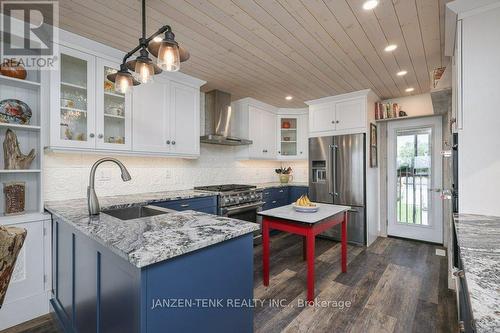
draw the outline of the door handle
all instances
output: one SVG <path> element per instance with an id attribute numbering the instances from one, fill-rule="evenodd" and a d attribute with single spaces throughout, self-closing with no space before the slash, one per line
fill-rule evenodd
<path id="1" fill-rule="evenodd" d="M 333 154 L 332 155 L 333 161 L 332 176 L 333 190 L 333 194 L 334 196 L 338 196 L 337 185 L 336 179 L 337 169 L 337 152 L 338 146 L 336 145 L 332 145 L 332 150 Z"/>
<path id="2" fill-rule="evenodd" d="M 428 191 L 430 192 L 434 192 L 439 193 L 443 190 L 442 189 L 438 188 L 429 188 Z"/>

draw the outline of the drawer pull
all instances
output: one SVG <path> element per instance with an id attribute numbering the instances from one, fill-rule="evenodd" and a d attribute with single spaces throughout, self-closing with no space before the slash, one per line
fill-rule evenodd
<path id="1" fill-rule="evenodd" d="M 453 273 L 454 276 L 457 277 L 463 278 L 465 275 L 465 274 L 463 270 L 455 270 Z"/>
<path id="2" fill-rule="evenodd" d="M 184 208 L 191 206 L 188 204 L 181 204 L 180 206 Z"/>
<path id="3" fill-rule="evenodd" d="M 277 203 L 277 201 L 275 200 L 273 200 L 272 203 L 273 204 Z"/>
<path id="4" fill-rule="evenodd" d="M 280 193 L 283 193 L 285 191 L 283 190 L 279 190 Z"/>
<path id="5" fill-rule="evenodd" d="M 262 193 L 265 195 L 269 195 L 271 193 L 267 192 Z"/>

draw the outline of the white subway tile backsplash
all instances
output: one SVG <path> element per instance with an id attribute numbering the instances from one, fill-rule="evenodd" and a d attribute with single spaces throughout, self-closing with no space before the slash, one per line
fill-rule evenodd
<path id="1" fill-rule="evenodd" d="M 195 186 L 229 183 L 260 183 L 278 181 L 274 170 L 282 165 L 292 167 L 295 181 L 307 181 L 307 162 L 249 161 L 241 161 L 235 160 L 237 147 L 221 147 L 202 145 L 200 158 L 195 160 L 171 158 L 124 156 L 115 156 L 125 164 L 132 177 L 132 181 L 126 182 L 121 181 L 119 168 L 111 164 L 104 164 L 99 167 L 110 179 L 105 181 L 96 178 L 96 191 L 99 196 L 138 193 L 157 191 L 189 189 Z M 59 200 L 85 197 L 87 188 L 90 169 L 93 163 L 103 155 L 71 153 L 45 153 L 44 188 L 45 200 Z"/>

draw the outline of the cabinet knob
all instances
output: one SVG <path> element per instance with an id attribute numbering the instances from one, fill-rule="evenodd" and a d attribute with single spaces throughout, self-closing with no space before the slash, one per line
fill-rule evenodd
<path id="1" fill-rule="evenodd" d="M 94 133 L 90 133 L 89 136 L 90 138 L 94 138 L 95 134 Z"/>
<path id="2" fill-rule="evenodd" d="M 278 151 L 278 154 L 281 154 L 281 151 Z"/>
<path id="3" fill-rule="evenodd" d="M 166 143 L 168 145 L 172 142 L 169 140 L 167 140 Z"/>
<path id="4" fill-rule="evenodd" d="M 263 151 L 263 153 L 267 153 L 268 152 L 265 148 Z"/>
<path id="5" fill-rule="evenodd" d="M 104 137 L 103 134 L 99 134 L 98 137 L 100 139 L 102 139 Z"/>
<path id="6" fill-rule="evenodd" d="M 333 124 L 335 124 L 335 121 L 333 120 L 330 122 Z"/>
<path id="7" fill-rule="evenodd" d="M 303 154 L 302 150 L 301 152 L 300 150 L 300 154 Z"/>
<path id="8" fill-rule="evenodd" d="M 172 141 L 172 145 L 175 145 L 176 143 L 176 141 Z"/>
<path id="9" fill-rule="evenodd" d="M 336 122 L 338 125 L 339 121 L 339 120 L 337 120 Z"/>

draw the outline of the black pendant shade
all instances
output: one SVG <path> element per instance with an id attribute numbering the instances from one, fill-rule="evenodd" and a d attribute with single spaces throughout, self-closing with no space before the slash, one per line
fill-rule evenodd
<path id="1" fill-rule="evenodd" d="M 133 86 L 137 86 L 141 83 L 134 78 L 133 78 L 132 74 L 127 71 L 128 72 L 122 72 L 119 74 L 130 75 L 132 78 Z M 107 75 L 107 79 L 112 82 L 115 83 L 118 72 L 117 73 L 109 74 Z"/>
<path id="2" fill-rule="evenodd" d="M 158 57 L 159 49 L 162 41 L 158 42 L 152 41 L 149 43 L 148 50 L 152 56 L 153 55 L 154 57 Z M 184 62 L 188 60 L 190 57 L 190 53 L 183 47 L 179 45 L 179 50 L 180 62 Z"/>

